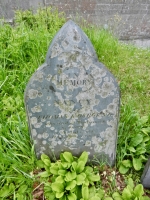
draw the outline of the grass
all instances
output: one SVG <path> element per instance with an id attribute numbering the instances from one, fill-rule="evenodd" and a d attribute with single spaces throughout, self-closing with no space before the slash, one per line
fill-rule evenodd
<path id="1" fill-rule="evenodd" d="M 0 25 L 0 114 L 0 177 L 1 199 L 31 199 L 32 185 L 35 180 L 33 173 L 37 166 L 37 160 L 34 153 L 34 149 L 30 140 L 27 124 L 23 98 L 24 100 L 24 90 L 29 79 L 34 72 L 44 61 L 48 47 L 54 36 L 65 22 L 64 16 L 53 9 L 41 9 L 35 16 L 31 11 L 21 12 L 17 12 L 13 27 L 7 24 Z M 120 121 L 118 138 L 117 161 L 116 167 L 127 171 L 125 177 L 131 176 L 136 184 L 138 183 L 145 163 L 150 153 L 150 107 L 149 103 L 150 91 L 149 77 L 150 67 L 150 50 L 139 49 L 133 46 L 122 44 L 107 31 L 88 26 L 83 28 L 90 39 L 96 51 L 100 61 L 114 74 L 120 86 L 121 92 L 121 98 Z M 139 134 L 141 143 L 134 145 L 130 141 Z M 137 162 L 139 169 L 135 170 L 135 161 L 141 154 L 142 156 L 140 159 L 141 163 Z M 123 160 L 129 160 L 131 168 L 125 165 Z M 142 146 L 142 150 L 139 150 L 139 146 Z M 135 150 L 130 151 L 132 146 Z"/>

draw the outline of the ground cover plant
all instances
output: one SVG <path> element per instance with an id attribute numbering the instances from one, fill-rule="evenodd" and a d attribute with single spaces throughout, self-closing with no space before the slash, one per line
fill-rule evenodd
<path id="1" fill-rule="evenodd" d="M 47 50 L 50 43 L 56 33 L 65 22 L 65 17 L 54 9 L 50 8 L 46 9 L 40 9 L 35 15 L 31 11 L 19 12 L 16 14 L 13 26 L 6 23 L 0 23 L 0 118 L 0 199 L 16 199 L 20 200 L 39 199 L 43 199 L 45 187 L 45 195 L 50 192 L 46 186 L 50 183 L 45 180 L 50 178 L 51 174 L 44 178 L 42 174 L 47 172 L 48 163 L 51 163 L 47 157 L 42 156 L 41 161 L 37 160 L 34 153 L 34 148 L 30 140 L 27 124 L 23 100 L 24 90 L 29 79 L 36 69 L 44 62 Z M 133 46 L 122 44 L 108 31 L 89 26 L 82 27 L 91 41 L 96 51 L 100 61 L 114 74 L 119 84 L 121 92 L 121 97 L 120 120 L 118 137 L 117 158 L 116 166 L 111 168 L 100 162 L 97 167 L 91 166 L 94 174 L 99 174 L 100 179 L 94 184 L 92 189 L 96 195 L 99 188 L 100 195 L 93 199 L 115 199 L 113 200 L 122 199 L 147 199 L 150 195 L 150 191 L 144 189 L 140 183 L 140 178 L 149 155 L 150 155 L 150 108 L 149 104 L 150 90 L 149 78 L 150 68 L 150 50 L 139 49 Z M 60 193 L 55 184 L 53 184 L 54 193 Z M 82 173 L 80 182 L 84 183 L 84 176 Z M 72 193 L 70 199 L 76 199 Z M 88 199 L 87 195 L 83 195 L 83 199 Z M 83 190 L 88 191 L 87 186 Z M 74 177 L 73 185 L 76 181 Z M 56 165 L 57 162 L 52 164 Z"/>

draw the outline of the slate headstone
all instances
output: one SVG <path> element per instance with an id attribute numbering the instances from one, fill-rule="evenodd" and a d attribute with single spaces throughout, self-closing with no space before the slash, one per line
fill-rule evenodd
<path id="1" fill-rule="evenodd" d="M 141 178 L 141 182 L 145 189 L 146 188 L 150 188 L 150 156 L 146 164 Z"/>
<path id="2" fill-rule="evenodd" d="M 95 156 L 98 160 L 102 159 L 110 165 L 114 165 L 116 153 L 117 132 L 119 113 L 119 102 L 120 98 L 118 85 L 114 77 L 105 67 L 102 63 L 98 62 L 98 59 L 94 49 L 89 39 L 85 34 L 73 21 L 69 20 L 59 31 L 54 38 L 49 48 L 46 58 L 45 63 L 37 69 L 37 70 L 32 76 L 26 88 L 25 95 L 25 103 L 29 126 L 37 157 L 39 158 L 43 152 L 53 158 L 54 154 L 57 159 L 61 152 L 68 151 L 72 152 L 76 156 L 80 155 L 83 151 L 87 151 L 89 155 L 89 159 L 93 159 Z"/>

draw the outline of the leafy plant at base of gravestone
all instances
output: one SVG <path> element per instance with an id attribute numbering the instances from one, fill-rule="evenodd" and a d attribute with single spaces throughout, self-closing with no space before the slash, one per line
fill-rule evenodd
<path id="1" fill-rule="evenodd" d="M 126 150 L 124 158 L 120 163 L 119 165 L 119 169 L 120 173 L 125 174 L 127 173 L 129 169 L 133 168 L 137 171 L 141 170 L 143 168 L 143 164 L 146 162 L 147 158 L 147 157 L 150 153 L 150 147 L 149 149 L 150 143 L 150 127 L 148 127 L 149 116 L 143 116 L 143 117 L 137 120 L 134 125 L 135 127 L 135 129 L 133 133 L 129 135 L 127 139 L 125 140 Z"/>
<path id="2" fill-rule="evenodd" d="M 50 200 L 56 199 L 65 200 L 74 200 L 78 199 L 83 200 L 101 200 L 105 192 L 101 189 L 97 189 L 95 185 L 96 182 L 100 181 L 100 177 L 99 175 L 94 173 L 93 168 L 89 166 L 85 166 L 88 158 L 88 154 L 87 152 L 83 152 L 79 158 L 75 157 L 69 152 L 65 152 L 60 154 L 60 160 L 56 161 L 55 163 L 51 163 L 49 157 L 44 154 L 40 156 L 44 167 L 46 171 L 45 171 L 40 174 L 41 180 L 43 182 L 45 182 L 44 191 L 46 198 Z M 39 167 L 42 167 L 41 162 L 40 163 Z"/>
<path id="3" fill-rule="evenodd" d="M 112 196 L 113 198 L 113 200 L 150 200 L 150 198 L 146 196 L 142 196 L 144 195 L 144 191 L 143 186 L 142 184 L 139 184 L 134 187 L 134 183 L 132 179 L 130 178 L 128 179 L 128 183 L 127 185 L 122 192 L 122 194 L 117 193 L 119 192 L 114 192 Z"/>

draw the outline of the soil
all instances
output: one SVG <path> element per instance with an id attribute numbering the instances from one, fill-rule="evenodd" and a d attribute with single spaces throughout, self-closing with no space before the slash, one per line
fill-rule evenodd
<path id="1" fill-rule="evenodd" d="M 35 182 L 33 185 L 33 200 L 46 200 L 44 196 L 44 185 L 42 184 L 41 186 L 39 182 Z"/>

